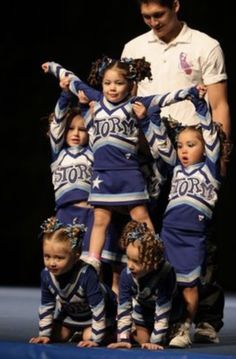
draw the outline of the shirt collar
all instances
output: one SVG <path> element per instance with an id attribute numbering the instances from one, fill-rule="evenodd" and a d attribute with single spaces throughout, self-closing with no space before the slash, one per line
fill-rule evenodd
<path id="1" fill-rule="evenodd" d="M 148 33 L 148 43 L 158 42 L 163 45 L 174 45 L 180 43 L 189 43 L 191 39 L 191 31 L 189 31 L 190 29 L 186 23 L 184 22 L 183 21 L 183 26 L 180 32 L 177 37 L 168 44 L 165 43 L 161 40 L 158 37 L 154 32 L 155 31 L 151 30 Z"/>

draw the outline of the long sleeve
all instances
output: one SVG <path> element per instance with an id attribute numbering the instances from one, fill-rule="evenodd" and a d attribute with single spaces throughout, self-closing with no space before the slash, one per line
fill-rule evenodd
<path id="1" fill-rule="evenodd" d="M 80 91 L 83 91 L 90 101 L 99 101 L 103 96 L 103 94 L 99 91 L 96 90 L 85 83 L 80 79 L 76 76 L 72 76 L 71 79 L 70 85 L 69 87 L 72 93 L 77 94 L 79 90 Z"/>
<path id="2" fill-rule="evenodd" d="M 165 107 L 187 99 L 189 96 L 190 90 L 196 88 L 194 87 L 187 87 L 189 88 L 181 89 L 176 91 L 168 92 L 164 94 L 159 94 L 151 96 L 139 97 L 134 97 L 132 98 L 132 102 L 137 101 L 141 101 L 149 110 L 153 108 L 155 106 L 159 106 L 159 108 Z"/>
<path id="3" fill-rule="evenodd" d="M 51 123 L 50 124 L 50 141 L 52 153 L 52 158 L 54 161 L 57 157 L 64 144 L 64 140 L 65 140 L 64 136 L 66 125 L 66 118 L 65 116 L 68 111 L 71 107 L 74 96 L 70 92 L 64 91 L 62 91 L 58 100 L 55 107 L 53 119 Z"/>
<path id="4" fill-rule="evenodd" d="M 167 163 L 173 167 L 176 163 L 176 153 L 170 139 L 169 139 L 165 125 L 161 119 L 160 115 L 161 107 L 165 107 L 177 102 L 185 100 L 190 96 L 192 90 L 192 92 L 197 89 L 194 86 L 189 88 L 183 89 L 177 91 L 169 92 L 165 94 L 161 95 L 156 95 L 152 97 L 136 98 L 135 101 L 141 100 L 148 110 L 146 118 L 140 121 L 140 126 L 142 129 L 148 142 L 152 155 L 155 159 L 160 157 Z"/>
<path id="5" fill-rule="evenodd" d="M 120 281 L 119 297 L 118 312 L 118 341 L 126 342 L 130 342 L 130 338 L 132 323 L 132 297 L 131 282 L 129 277 L 127 273 L 127 268 L 126 268 L 121 272 Z"/>
<path id="6" fill-rule="evenodd" d="M 165 226 L 174 226 L 175 228 L 188 229 L 199 231 L 205 231 L 212 217 L 214 208 L 218 199 L 218 193 L 221 185 L 220 166 L 220 143 L 215 125 L 212 121 L 207 105 L 204 99 L 199 98 L 198 92 L 196 88 L 189 89 L 189 98 L 195 107 L 196 113 L 199 119 L 205 144 L 205 156 L 204 161 L 191 165 L 185 168 L 180 164 L 176 165 L 173 172 L 172 182 L 169 197 L 169 202 L 166 209 L 163 222 Z"/>
<path id="7" fill-rule="evenodd" d="M 64 68 L 59 64 L 55 62 L 49 62 L 49 72 L 59 79 L 63 78 L 65 76 L 69 76 L 70 80 L 71 79 L 69 87 L 71 92 L 75 95 L 77 96 L 79 90 L 83 91 L 90 101 L 94 100 L 97 101 L 102 97 L 102 93 L 101 92 L 94 89 L 85 83 L 77 76 L 71 71 L 67 70 Z"/>
<path id="8" fill-rule="evenodd" d="M 159 106 L 154 106 L 149 112 L 146 118 L 141 121 L 141 126 L 149 145 L 152 156 L 156 159 L 160 157 L 164 160 L 163 161 L 173 167 L 176 163 L 176 152 L 172 143 L 168 135 L 166 127 L 160 116 L 160 111 Z"/>
<path id="9" fill-rule="evenodd" d="M 191 101 L 195 107 L 197 116 L 199 117 L 199 121 L 201 125 L 203 137 L 205 142 L 205 150 L 206 156 L 209 162 L 212 162 L 213 166 L 209 166 L 212 168 L 215 167 L 216 162 L 219 161 L 220 155 L 220 141 L 219 136 L 217 132 L 215 124 L 212 119 L 211 115 L 209 111 L 207 103 L 203 98 L 199 98 L 197 88 L 192 88 L 189 92 Z M 218 174 L 214 172 L 214 176 Z"/>
<path id="10" fill-rule="evenodd" d="M 173 293 L 176 287 L 176 276 L 173 267 L 167 277 L 158 290 L 158 293 L 156 301 L 155 311 L 154 328 L 152 332 L 150 342 L 155 343 L 161 343 L 165 342 L 167 332 L 169 324 L 169 318 L 172 306 Z"/>
<path id="11" fill-rule="evenodd" d="M 51 336 L 53 321 L 53 317 L 55 309 L 56 301 L 55 297 L 49 288 L 50 288 L 47 271 L 45 268 L 41 273 L 41 304 L 39 308 L 39 336 L 46 336 L 50 337 Z"/>
<path id="12" fill-rule="evenodd" d="M 40 319 L 39 323 L 40 329 L 40 336 L 50 336 L 52 331 L 52 325 L 54 320 L 59 320 L 68 325 L 83 328 L 91 326 L 92 330 L 91 340 L 99 344 L 101 343 L 105 335 L 109 321 L 115 313 L 108 313 L 106 310 L 105 293 L 101 287 L 98 276 L 94 269 L 88 265 L 84 265 L 80 268 L 76 266 L 71 273 L 67 277 L 63 274 L 60 279 L 51 274 L 45 269 L 42 273 L 41 277 L 42 289 L 42 295 L 41 304 L 39 310 Z M 111 311 L 115 312 L 111 302 L 109 302 Z"/>
<path id="13" fill-rule="evenodd" d="M 57 79 L 60 79 L 64 77 L 65 76 L 70 76 L 74 75 L 72 71 L 67 70 L 64 68 L 59 64 L 55 62 L 48 62 L 49 68 L 49 73 L 53 74 Z"/>
<path id="14" fill-rule="evenodd" d="M 84 286 L 89 305 L 91 309 L 92 313 L 92 335 L 91 340 L 97 343 L 101 343 L 105 335 L 106 327 L 106 315 L 104 295 L 101 288 L 98 277 L 94 270 L 90 268 L 86 272 L 86 276 L 84 276 Z"/>

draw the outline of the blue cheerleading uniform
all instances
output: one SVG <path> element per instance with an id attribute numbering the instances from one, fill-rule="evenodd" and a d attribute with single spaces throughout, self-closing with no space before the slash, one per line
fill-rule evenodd
<path id="1" fill-rule="evenodd" d="M 88 207 L 80 207 L 78 203 L 88 201 L 88 197 L 90 192 L 93 160 L 93 154 L 91 150 L 88 146 L 76 146 L 70 147 L 65 144 L 66 115 L 68 111 L 72 106 L 75 96 L 68 91 L 62 91 L 55 107 L 54 116 L 50 126 L 50 132 L 49 130 L 52 158 L 51 168 L 52 176 L 52 181 L 55 195 L 56 211 L 56 217 L 63 223 L 67 224 L 72 222 L 74 218 L 78 218 L 78 222 L 84 224 L 88 229 L 84 236 L 83 245 L 83 250 L 86 250 L 89 246 L 90 234 L 93 222 L 93 209 Z"/>
<path id="2" fill-rule="evenodd" d="M 115 295 L 108 286 L 100 283 L 97 273 L 91 266 L 79 261 L 69 272 L 59 276 L 55 276 L 45 268 L 41 273 L 41 304 L 39 307 L 39 336 L 45 336 L 50 337 L 52 333 L 54 321 L 66 326 L 75 331 L 91 326 L 92 330 L 91 340 L 101 345 L 107 332 L 115 325 L 117 304 Z"/>
<path id="3" fill-rule="evenodd" d="M 82 249 L 84 256 L 89 251 L 90 238 L 94 217 L 94 209 L 90 206 L 86 207 L 79 206 L 81 201 L 86 202 L 88 201 L 91 185 L 93 161 L 93 154 L 89 146 L 78 146 L 68 147 L 65 142 L 66 114 L 73 104 L 75 96 L 70 92 L 62 91 L 55 107 L 54 116 L 50 126 L 50 138 L 52 157 L 51 170 L 55 196 L 56 208 L 56 216 L 62 223 L 71 224 L 75 218 L 86 226 L 87 230 L 84 235 Z M 104 262 L 120 262 L 125 260 L 125 257 L 117 245 L 117 239 L 116 226 L 112 222 L 106 234 L 106 240 L 101 257 Z M 84 116 L 86 116 L 86 107 L 88 112 L 88 106 L 83 106 Z"/>
<path id="4" fill-rule="evenodd" d="M 53 187 L 54 185 L 56 207 L 58 208 L 69 203 L 78 203 L 82 201 L 87 201 L 90 190 L 93 160 L 93 154 L 88 146 L 79 146 L 68 147 L 65 142 L 66 117 L 65 116 L 71 106 L 72 94 L 64 91 L 62 91 L 56 105 L 53 119 L 50 125 L 50 139 L 52 155 L 52 161 L 51 166 Z"/>
<path id="5" fill-rule="evenodd" d="M 160 112 L 161 110 L 160 106 L 156 105 L 151 108 L 148 112 L 146 117 L 141 120 L 142 124 L 142 130 L 149 146 L 150 152 L 152 156 L 149 160 L 148 167 L 149 165 L 149 176 L 147 176 L 148 190 L 150 196 L 154 201 L 158 200 L 163 185 L 167 179 L 172 173 L 173 167 L 176 162 L 176 152 L 174 148 L 170 139 L 167 134 L 166 128 L 160 116 Z"/>
<path id="6" fill-rule="evenodd" d="M 140 101 L 148 108 L 158 105 L 162 107 L 185 99 L 187 94 L 187 90 L 178 91 L 164 95 L 156 95 L 144 97 L 135 97 L 127 98 L 119 103 L 112 103 L 106 100 L 102 93 L 92 88 L 63 68 L 58 64 L 51 62 L 49 64 L 49 71 L 60 78 L 66 74 L 71 75 L 70 90 L 76 95 L 79 90 L 83 90 L 86 96 L 91 100 L 95 101 L 93 118 L 89 113 L 86 121 L 92 140 L 92 149 L 94 156 L 94 160 L 91 191 L 89 198 L 89 202 L 93 205 L 113 206 L 142 204 L 149 201 L 149 195 L 146 186 L 146 182 L 140 169 L 137 152 L 138 148 L 138 142 L 139 126 L 142 126 L 142 121 L 138 121 L 133 115 L 132 108 L 132 104 L 136 101 Z"/>
<path id="7" fill-rule="evenodd" d="M 213 210 L 218 199 L 218 193 L 221 185 L 220 166 L 220 142 L 216 128 L 212 121 L 205 100 L 199 99 L 195 89 L 190 89 L 189 94 L 196 109 L 196 114 L 198 115 L 205 143 L 205 157 L 204 161 L 187 167 L 182 166 L 178 161 L 174 167 L 168 204 L 164 214 L 161 237 L 165 245 L 165 251 L 167 260 L 173 265 L 176 271 L 178 284 L 182 286 L 193 286 L 198 283 L 200 275 L 205 263 L 207 229 L 212 217 Z"/>
<path id="8" fill-rule="evenodd" d="M 159 274 L 160 269 L 154 270 L 148 273 L 140 279 L 135 278 L 127 267 L 122 270 L 120 278 L 120 286 L 118 306 L 118 341 L 122 341 L 130 342 L 132 335 L 132 324 L 135 323 L 136 325 L 143 326 L 150 329 L 151 333 L 150 342 L 152 343 L 161 344 L 165 343 L 172 303 L 173 296 L 176 288 L 176 280 L 175 271 L 171 265 L 163 280 L 158 280 L 155 284 L 155 279 Z M 152 287 L 148 284 L 152 282 Z M 162 265 L 166 265 L 165 261 Z"/>

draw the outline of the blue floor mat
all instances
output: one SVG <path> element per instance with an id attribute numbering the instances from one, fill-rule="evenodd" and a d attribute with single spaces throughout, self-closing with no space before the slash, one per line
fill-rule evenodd
<path id="1" fill-rule="evenodd" d="M 79 348 L 70 343 L 66 344 L 52 344 L 48 345 L 36 344 L 27 344 L 30 338 L 37 335 L 38 327 L 38 307 L 40 300 L 40 288 L 24 288 L 0 287 L 0 359 L 99 359 L 151 359 L 155 357 L 157 359 L 228 359 L 232 358 L 236 359 L 236 294 L 226 294 L 226 298 L 224 316 L 224 325 L 219 334 L 220 340 L 220 344 L 199 344 L 193 343 L 192 347 L 188 349 L 166 349 L 162 351 L 149 351 L 136 348 L 130 350 L 124 349 L 90 348 Z"/>
<path id="2" fill-rule="evenodd" d="M 138 359 L 214 359 L 227 359 L 236 358 L 236 356 L 226 355 L 191 353 L 191 349 L 187 351 L 186 350 L 176 351 L 172 349 L 167 349 L 160 351 L 150 351 L 139 349 L 118 349 L 96 348 L 80 348 L 70 345 L 63 345 L 49 344 L 45 345 L 41 344 L 31 344 L 15 342 L 2 342 L 0 345 L 0 358 L 3 359 L 73 359 Z"/>

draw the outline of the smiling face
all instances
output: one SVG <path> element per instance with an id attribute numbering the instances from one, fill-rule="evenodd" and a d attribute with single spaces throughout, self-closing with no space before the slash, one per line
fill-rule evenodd
<path id="1" fill-rule="evenodd" d="M 174 39 L 178 34 L 183 26 L 176 16 L 179 10 L 179 1 L 174 1 L 172 8 L 167 7 L 162 5 L 157 2 L 153 1 L 154 2 L 142 3 L 140 7 L 141 14 L 145 23 L 151 28 L 158 37 L 158 38 L 162 40 L 166 43 L 168 43 Z"/>
<path id="2" fill-rule="evenodd" d="M 44 265 L 50 272 L 56 276 L 63 274 L 71 270 L 74 265 L 78 259 L 78 255 L 71 249 L 71 245 L 69 241 L 65 242 L 60 241 L 53 239 L 45 239 L 43 242 L 43 253 Z"/>
<path id="3" fill-rule="evenodd" d="M 118 103 L 120 102 L 127 97 L 131 90 L 131 85 L 129 81 L 125 78 L 125 76 L 122 72 L 122 71 L 114 67 L 105 71 L 104 76 L 102 81 L 103 93 L 106 99 L 109 101 L 113 103 Z"/>
<path id="4" fill-rule="evenodd" d="M 66 141 L 67 145 L 71 147 L 74 146 L 78 146 L 78 145 L 82 146 L 88 143 L 88 135 L 87 131 L 85 127 L 84 120 L 80 115 L 76 115 L 71 121 L 68 127 L 66 135 Z"/>
<path id="5" fill-rule="evenodd" d="M 188 128 L 182 131 L 181 131 L 178 137 L 177 142 L 177 151 L 178 157 L 181 163 L 184 167 L 189 167 L 187 166 L 193 165 L 202 161 L 204 156 L 204 142 L 201 134 L 198 130 L 194 129 L 188 129 Z"/>

